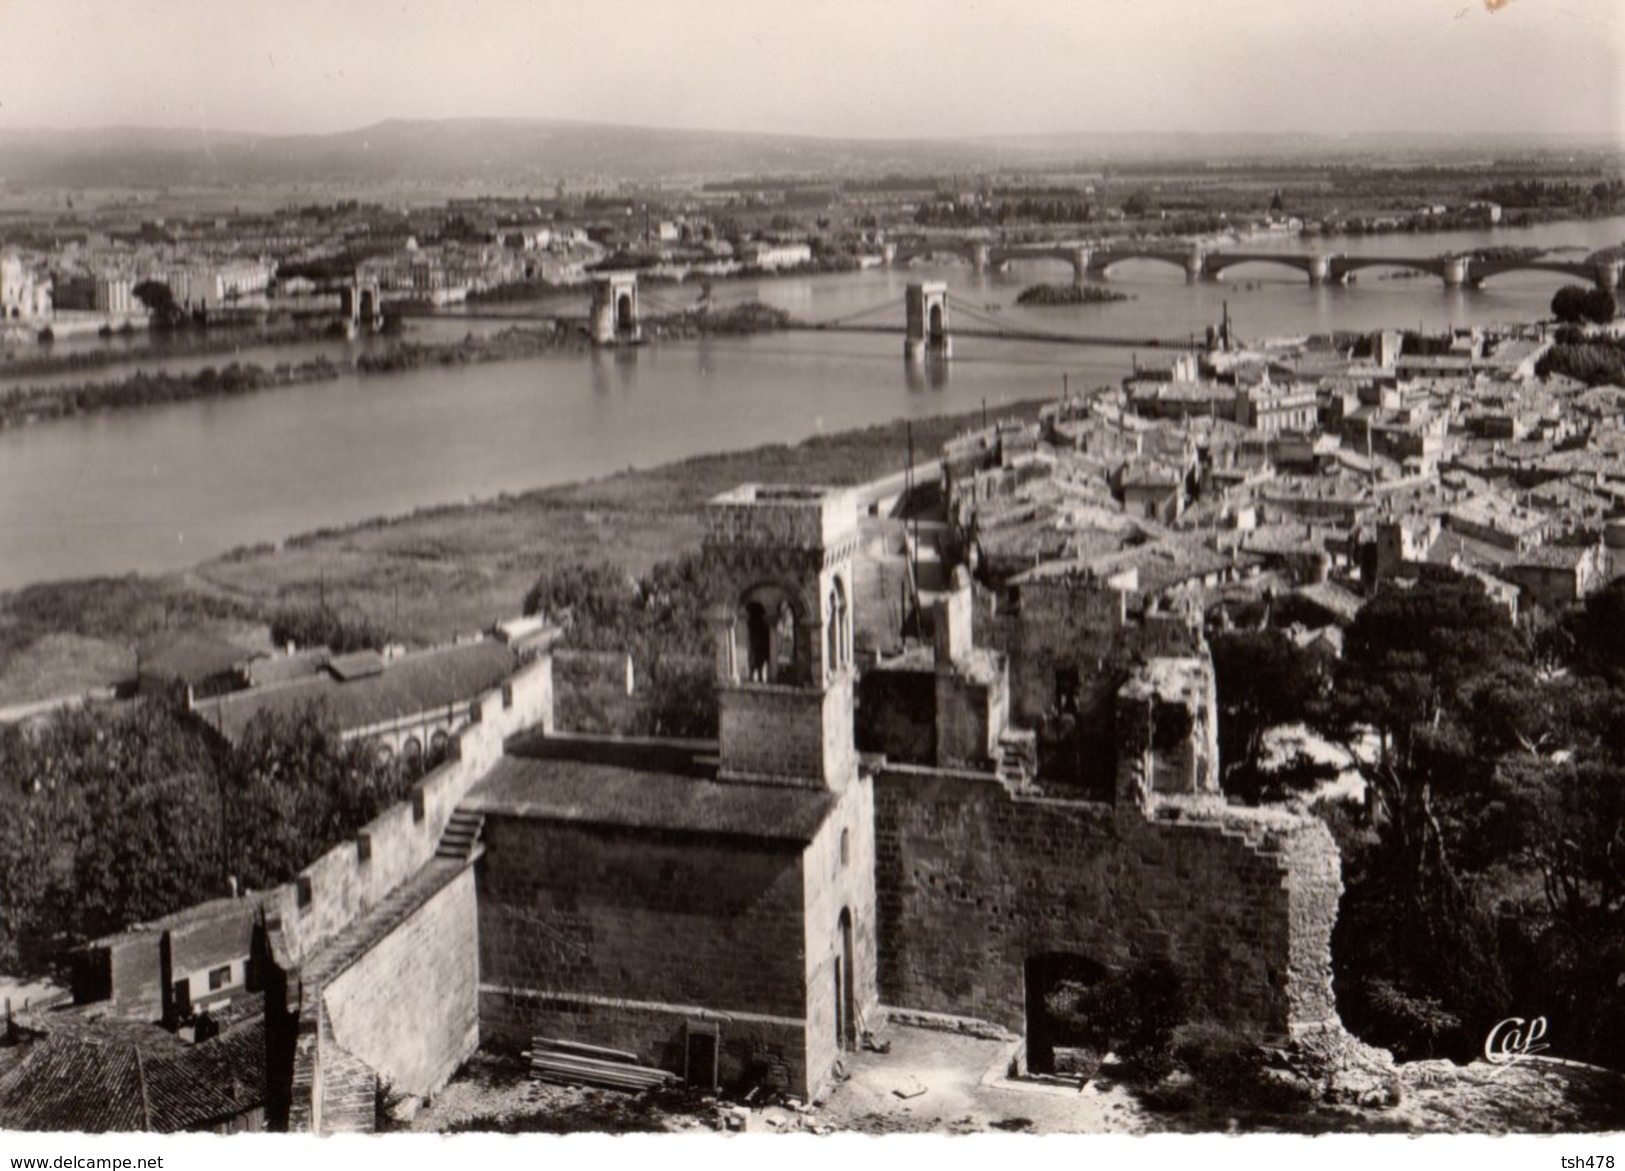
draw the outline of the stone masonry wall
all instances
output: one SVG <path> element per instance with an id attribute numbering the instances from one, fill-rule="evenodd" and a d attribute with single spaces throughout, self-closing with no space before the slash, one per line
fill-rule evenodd
<path id="1" fill-rule="evenodd" d="M 498 1047 L 525 1048 L 536 1034 L 628 1049 L 681 1075 L 685 1021 L 721 1020 L 723 1079 L 764 1078 L 787 1088 L 800 1088 L 806 1077 L 802 863 L 799 848 L 779 849 L 721 836 L 711 839 L 487 815 L 479 889 L 480 1009 L 483 1036 Z"/>
<path id="2" fill-rule="evenodd" d="M 290 1003 L 277 1012 L 271 1042 L 286 1049 L 289 1062 L 287 1128 L 292 1131 L 323 1130 L 327 1082 L 361 1085 L 371 1073 L 336 1040 L 323 1051 L 322 1033 L 331 1033 L 320 974 L 333 960 L 333 951 L 346 933 L 360 930 L 383 910 L 388 899 L 430 866 L 450 815 L 472 786 L 500 759 L 506 738 L 529 728 L 553 729 L 552 661 L 545 656 L 520 669 L 508 682 L 474 701 L 480 716 L 456 736 L 448 761 L 414 786 L 410 800 L 394 805 L 362 829 L 354 841 L 334 848 L 300 873 L 297 879 L 263 896 L 271 981 L 286 986 Z M 388 932 L 372 942 L 372 948 L 391 946 Z M 270 1092 L 280 1099 L 284 1092 L 279 1084 Z"/>
<path id="3" fill-rule="evenodd" d="M 943 767 L 980 768 L 988 763 L 995 747 L 995 741 L 1008 700 L 1006 676 L 1002 673 L 985 676 L 969 676 L 953 671 L 939 670 L 934 673 L 934 698 L 936 733 L 935 763 Z"/>
<path id="4" fill-rule="evenodd" d="M 875 800 L 881 996 L 887 1005 L 982 1019 L 1019 1032 L 1024 1026 L 1023 967 L 1028 956 L 1049 952 L 1075 953 L 1115 970 L 1160 957 L 1176 965 L 1196 1012 L 1271 1038 L 1334 1019 L 1328 951 L 1340 888 L 1336 847 L 1320 823 L 1288 814 L 1227 809 L 1216 802 L 1182 798 L 1163 802 L 1150 820 L 1137 808 L 1013 796 L 992 778 L 892 768 L 876 779 Z"/>
<path id="5" fill-rule="evenodd" d="M 335 1040 L 397 1090 L 421 1096 L 437 1091 L 478 1046 L 478 954 L 474 872 L 469 867 L 330 983 L 323 992 L 323 1003 Z"/>
<path id="6" fill-rule="evenodd" d="M 521 668 L 507 684 L 476 699 L 480 717 L 454 738 L 449 760 L 415 785 L 409 800 L 394 805 L 362 828 L 354 841 L 337 846 L 305 868 L 295 880 L 265 897 L 267 925 L 296 964 L 302 962 L 376 905 L 403 882 L 417 873 L 433 856 L 453 810 L 476 781 L 495 764 L 508 737 L 528 728 L 552 729 L 553 701 L 550 660 L 544 657 Z"/>
<path id="7" fill-rule="evenodd" d="M 840 925 L 843 909 L 851 918 L 853 997 L 861 1026 L 879 1026 L 879 989 L 875 978 L 877 950 L 874 866 L 873 781 L 866 777 L 849 784 L 804 855 L 806 882 L 805 908 L 806 942 L 806 1053 L 807 1085 L 795 1091 L 814 1096 L 829 1084 L 833 1066 L 841 1052 L 837 1030 L 835 966 L 845 947 Z M 848 1037 L 856 1037 L 857 1028 L 851 1028 Z"/>
<path id="8" fill-rule="evenodd" d="M 735 775 L 818 788 L 837 784 L 855 770 L 852 711 L 853 678 L 848 671 L 835 675 L 824 691 L 753 683 L 719 690 L 719 741 L 724 747 L 724 768 Z"/>
<path id="9" fill-rule="evenodd" d="M 861 675 L 857 684 L 857 709 L 855 715 L 855 738 L 858 751 L 885 754 L 890 760 L 929 765 L 936 760 L 936 673 L 928 670 L 872 668 Z"/>
<path id="10" fill-rule="evenodd" d="M 1064 668 L 1078 671 L 1082 701 L 1086 707 L 1110 699 L 1118 684 L 1107 668 L 1142 658 L 1198 654 L 1201 646 L 1200 633 L 1170 615 L 1134 616 L 1128 612 L 1129 595 L 1114 589 L 1085 587 L 1065 580 L 1031 582 L 1021 585 L 1019 613 L 1001 612 L 977 632 L 977 644 L 1004 650 L 1009 655 L 1012 723 L 1031 728 L 1056 702 L 1056 673 Z M 1099 688 L 1091 685 L 1094 676 L 1108 677 Z"/>

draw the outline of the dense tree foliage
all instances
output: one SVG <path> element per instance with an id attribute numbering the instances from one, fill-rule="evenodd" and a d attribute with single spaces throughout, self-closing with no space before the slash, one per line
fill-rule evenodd
<path id="1" fill-rule="evenodd" d="M 1543 378 L 1555 374 L 1573 378 L 1589 386 L 1608 385 L 1625 385 L 1625 341 L 1603 337 L 1586 339 L 1562 338 L 1537 362 L 1536 372 Z"/>
<path id="2" fill-rule="evenodd" d="M 989 226 L 1026 223 L 1037 224 L 1081 224 L 1096 219 L 1096 209 L 1090 201 L 1080 198 L 1026 196 L 1021 198 L 958 203 L 950 194 L 939 194 L 935 200 L 922 203 L 915 215 L 915 222 L 923 226 L 946 227 Z"/>
<path id="3" fill-rule="evenodd" d="M 339 654 L 368 649 L 381 649 L 392 640 L 391 633 L 384 627 L 359 613 L 342 614 L 325 605 L 284 607 L 270 617 L 270 630 L 272 641 L 280 646 L 291 642 L 297 646 L 324 646 Z"/>
<path id="4" fill-rule="evenodd" d="M 1604 324 L 1613 320 L 1617 312 L 1617 305 L 1614 295 L 1606 289 L 1573 285 L 1561 287 L 1554 295 L 1550 306 L 1552 314 L 1560 322 L 1568 324 L 1585 323 Z"/>
<path id="5" fill-rule="evenodd" d="M 229 876 L 258 889 L 286 880 L 402 796 L 417 774 L 380 763 L 366 744 L 343 742 L 323 710 L 313 707 L 285 717 L 258 716 L 236 749 L 221 745 L 190 715 L 165 703 L 143 699 L 114 708 L 63 711 L 34 726 L 0 728 L 0 971 L 38 973 L 57 967 L 72 946 L 227 892 Z"/>
<path id="6" fill-rule="evenodd" d="M 1265 776 L 1262 767 L 1266 733 L 1273 728 L 1303 721 L 1330 684 L 1322 658 L 1299 647 L 1280 629 L 1230 631 L 1213 636 L 1210 643 L 1220 707 L 1219 735 L 1224 790 L 1251 800 L 1282 796 L 1280 775 Z M 1312 781 L 1313 770 L 1293 774 Z"/>
<path id="7" fill-rule="evenodd" d="M 1548 208 L 1577 209 L 1589 213 L 1603 213 L 1625 203 L 1625 180 L 1600 180 L 1589 185 L 1573 182 L 1527 179 L 1499 183 L 1481 190 L 1478 194 L 1479 199 L 1501 204 L 1509 208 Z"/>
<path id="8" fill-rule="evenodd" d="M 1346 634 L 1343 655 L 1327 688 L 1307 663 L 1295 665 L 1264 647 L 1223 637 L 1214 640 L 1221 690 L 1221 740 L 1227 747 L 1227 784 L 1257 726 L 1300 715 L 1295 701 L 1274 709 L 1277 693 L 1310 696 L 1306 713 L 1316 730 L 1347 747 L 1367 788 L 1365 810 L 1321 806 L 1343 852 L 1345 889 L 1333 942 L 1339 1010 L 1360 1036 L 1407 1056 L 1472 1056 L 1492 1025 L 1503 1017 L 1547 1015 L 1555 1052 L 1625 1069 L 1625 803 L 1625 584 L 1613 585 L 1562 617 L 1515 624 L 1473 581 L 1450 580 L 1384 590 L 1365 605 Z M 1239 676 L 1250 668 L 1267 680 L 1255 685 Z"/>
<path id="9" fill-rule="evenodd" d="M 419 775 L 407 761 L 399 767 L 380 763 L 369 743 L 343 740 L 335 724 L 321 707 L 313 705 L 288 713 L 260 712 L 250 723 L 235 748 L 221 760 L 220 776 L 232 870 L 250 887 L 261 888 L 280 883 L 344 840 L 394 802 L 402 799 Z"/>
<path id="10" fill-rule="evenodd" d="M 636 732 L 689 737 L 714 736 L 717 726 L 712 680 L 711 635 L 704 613 L 722 592 L 707 570 L 703 556 L 692 555 L 657 565 L 645 576 L 637 579 L 607 565 L 568 566 L 543 572 L 523 601 L 525 614 L 542 614 L 565 628 L 565 645 L 585 650 L 627 653 L 632 657 L 645 701 L 640 707 Z"/>
<path id="11" fill-rule="evenodd" d="M 149 279 L 137 283 L 132 290 L 133 297 L 141 302 L 156 323 L 163 325 L 172 325 L 183 319 L 184 315 L 174 297 L 172 289 L 167 283 Z"/>

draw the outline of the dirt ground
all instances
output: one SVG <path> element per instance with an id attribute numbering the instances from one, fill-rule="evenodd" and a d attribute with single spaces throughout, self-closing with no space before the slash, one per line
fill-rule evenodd
<path id="1" fill-rule="evenodd" d="M 742 1102 L 692 1094 L 638 1095 L 531 1083 L 521 1068 L 481 1055 L 409 1123 L 416 1132 L 494 1131 L 516 1133 L 739 1131 L 746 1133 L 977 1134 L 1126 1133 L 1588 1133 L 1625 1128 L 1625 1076 L 1565 1063 L 1531 1060 L 1510 1068 L 1426 1062 L 1399 1067 L 1403 1101 L 1385 1109 L 1317 1105 L 1281 1115 L 1243 1116 L 1209 1106 L 1155 1109 L 1130 1088 L 1099 1078 L 1085 1086 L 1008 1080 L 1005 1074 L 1018 1043 L 908 1027 L 887 1029 L 890 1053 L 860 1052 L 847 1056 L 844 1078 L 824 1099 L 806 1105 L 782 1100 Z"/>

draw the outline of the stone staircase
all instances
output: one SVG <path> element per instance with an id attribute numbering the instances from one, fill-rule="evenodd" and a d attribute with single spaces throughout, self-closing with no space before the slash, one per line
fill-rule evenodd
<path id="1" fill-rule="evenodd" d="M 465 862 L 471 859 L 483 829 L 484 815 L 479 813 L 458 809 L 453 812 L 437 845 L 436 857 Z"/>
<path id="2" fill-rule="evenodd" d="M 1029 730 L 1007 730 L 999 735 L 994 764 L 996 774 L 1001 783 L 1013 794 L 1032 790 L 1036 775 L 1038 758 L 1036 733 Z"/>

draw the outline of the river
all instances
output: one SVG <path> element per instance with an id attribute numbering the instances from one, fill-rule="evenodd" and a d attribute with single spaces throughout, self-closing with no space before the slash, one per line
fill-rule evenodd
<path id="1" fill-rule="evenodd" d="M 1024 262 L 1008 272 L 977 275 L 965 266 L 715 283 L 718 305 L 758 298 L 814 322 L 890 303 L 869 319 L 898 326 L 897 335 L 791 333 L 661 342 L 630 350 L 555 354 L 532 359 L 308 384 L 227 400 L 202 400 L 0 430 L 0 590 L 33 582 L 185 567 L 238 546 L 421 507 L 568 482 L 716 450 L 798 440 L 820 432 L 1011 402 L 1116 380 L 1133 364 L 1131 352 L 961 337 L 947 366 L 908 367 L 901 358 L 902 296 L 909 280 L 943 278 L 961 303 L 1046 331 L 1145 337 L 1199 335 L 1227 307 L 1241 337 L 1526 321 L 1543 315 L 1561 276 L 1528 273 L 1500 275 L 1480 290 L 1447 290 L 1435 278 L 1386 279 L 1368 270 L 1354 286 L 1309 287 L 1300 272 L 1260 264 L 1231 269 L 1222 282 L 1187 283 L 1182 273 L 1153 261 L 1114 268 L 1109 285 L 1131 296 L 1127 302 L 1054 308 L 1015 308 L 1014 297 L 1028 283 L 1071 279 L 1059 262 Z M 1625 216 L 1603 221 L 1443 234 L 1248 241 L 1245 248 L 1425 256 L 1489 245 L 1596 248 L 1625 241 Z M 320 342 L 226 356 L 153 359 L 143 368 L 185 370 L 236 360 L 296 362 L 323 352 L 336 360 L 352 355 L 357 343 Z M 446 320 L 413 327 L 434 340 L 502 326 L 488 322 Z M 645 288 L 645 308 L 686 304 L 697 295 L 692 285 Z M 580 298 L 565 298 L 552 307 L 580 312 Z"/>

